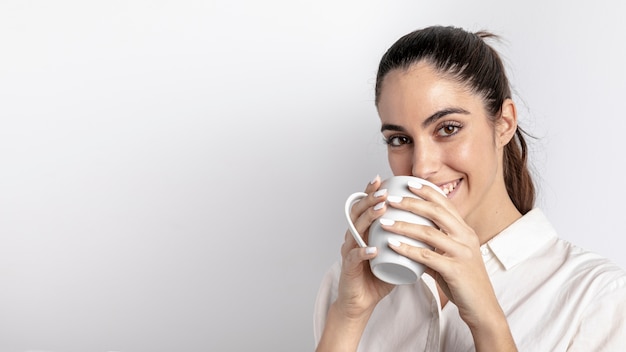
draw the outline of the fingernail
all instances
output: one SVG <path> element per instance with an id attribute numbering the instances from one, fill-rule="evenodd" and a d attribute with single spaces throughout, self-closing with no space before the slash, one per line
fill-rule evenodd
<path id="1" fill-rule="evenodd" d="M 375 247 L 366 247 L 365 252 L 367 254 L 373 254 L 377 252 L 377 248 Z"/>
<path id="2" fill-rule="evenodd" d="M 388 196 L 387 199 L 388 202 L 393 203 L 400 203 L 402 201 L 402 197 L 400 196 Z"/>
<path id="3" fill-rule="evenodd" d="M 394 220 L 386 218 L 380 218 L 379 221 L 382 225 L 390 226 L 394 224 L 395 222 Z"/>
<path id="4" fill-rule="evenodd" d="M 379 202 L 381 203 L 377 203 L 374 207 L 375 212 L 376 211 L 382 209 L 384 207 L 385 203 L 386 202 Z"/>
<path id="5" fill-rule="evenodd" d="M 374 197 L 378 197 L 382 196 L 387 193 L 387 189 L 381 189 L 379 190 L 374 193 Z"/>
<path id="6" fill-rule="evenodd" d="M 416 181 L 412 180 L 408 182 L 408 186 L 415 189 L 420 189 L 424 186 L 422 184 Z"/>
<path id="7" fill-rule="evenodd" d="M 373 184 L 377 182 L 380 178 L 379 174 L 378 176 L 377 174 L 376 177 L 369 183 L 372 184 Z"/>
<path id="8" fill-rule="evenodd" d="M 401 242 L 393 238 L 388 238 L 387 242 L 388 242 L 389 245 L 393 247 L 397 247 L 401 246 Z"/>

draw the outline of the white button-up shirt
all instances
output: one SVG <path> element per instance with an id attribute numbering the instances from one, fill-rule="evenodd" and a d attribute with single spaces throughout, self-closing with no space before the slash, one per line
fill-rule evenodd
<path id="1" fill-rule="evenodd" d="M 499 302 L 506 316 L 519 351 L 540 352 L 569 351 L 626 351 L 626 272 L 603 257 L 575 246 L 557 237 L 554 229 L 539 209 L 533 209 L 481 247 L 484 262 Z M 416 284 L 396 286 L 376 307 L 361 338 L 358 351 L 455 351 L 475 351 L 470 330 L 460 318 L 457 307 L 449 301 L 442 310 L 434 280 L 426 273 Z M 321 336 L 330 304 L 336 299 L 341 262 L 337 261 L 330 269 L 321 283 L 314 310 L 314 333 L 317 344 Z"/>

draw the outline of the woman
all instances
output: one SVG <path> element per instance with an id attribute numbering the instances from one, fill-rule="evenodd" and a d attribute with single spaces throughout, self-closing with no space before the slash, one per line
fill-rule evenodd
<path id="1" fill-rule="evenodd" d="M 424 200 L 409 198 L 388 200 L 378 176 L 364 189 L 369 196 L 353 205 L 351 216 L 359 233 L 366 233 L 373 221 L 380 221 L 384 229 L 431 244 L 435 251 L 405 244 L 388 243 L 393 250 L 428 267 L 421 280 L 411 285 L 394 286 L 378 280 L 369 269 L 368 260 L 376 256 L 376 248 L 359 248 L 348 231 L 341 249 L 342 261 L 331 268 L 322 283 L 315 306 L 315 331 L 318 351 L 566 351 L 614 351 L 626 349 L 626 272 L 607 260 L 558 238 L 542 211 L 534 207 L 534 187 L 527 167 L 524 135 L 517 124 L 517 113 L 503 65 L 496 51 L 484 41 L 493 35 L 486 32 L 470 33 L 459 28 L 435 26 L 410 33 L 398 40 L 381 58 L 374 95 L 393 175 L 413 175 L 430 181 L 443 189 L 446 197 L 427 187 L 410 189 Z M 428 217 L 437 225 L 437 229 L 382 219 L 387 207 L 398 208 Z"/>

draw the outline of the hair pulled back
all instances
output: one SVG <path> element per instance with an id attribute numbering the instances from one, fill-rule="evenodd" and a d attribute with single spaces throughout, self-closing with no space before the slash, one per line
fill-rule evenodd
<path id="1" fill-rule="evenodd" d="M 424 61 L 431 65 L 441 74 L 460 83 L 482 98 L 491 122 L 495 123 L 501 116 L 501 108 L 504 101 L 511 97 L 511 91 L 503 64 L 498 53 L 483 40 L 487 38 L 498 38 L 494 34 L 483 31 L 471 33 L 457 27 L 432 26 L 412 32 L 398 39 L 387 51 L 381 59 L 378 70 L 375 89 L 375 101 L 378 105 L 384 78 L 389 72 L 396 69 L 406 69 L 419 62 Z M 524 136 L 525 132 L 518 126 L 514 138 L 505 146 L 503 159 L 504 179 L 509 196 L 519 211 L 524 214 L 533 208 L 535 199 L 535 188 L 527 164 L 527 146 Z"/>

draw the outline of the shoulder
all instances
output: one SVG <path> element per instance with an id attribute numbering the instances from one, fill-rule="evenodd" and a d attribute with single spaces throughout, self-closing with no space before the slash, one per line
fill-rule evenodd
<path id="1" fill-rule="evenodd" d="M 541 210 L 536 208 L 529 212 L 492 240 L 488 242 L 489 247 L 507 270 L 516 268 L 519 264 L 523 272 L 531 268 L 534 275 L 551 277 L 555 275 L 569 277 L 568 281 L 579 279 L 596 282 L 616 280 L 615 285 L 623 285 L 626 278 L 626 271 L 607 258 L 581 247 L 566 240 L 561 237 Z"/>
<path id="2" fill-rule="evenodd" d="M 546 293 L 553 299 L 578 305 L 589 304 L 591 300 L 613 292 L 626 292 L 626 271 L 607 258 L 572 243 L 560 237 L 540 209 L 534 209 L 489 242 L 488 246 L 498 259 L 504 271 L 493 275 L 494 279 L 505 288 L 510 288 L 511 282 L 521 278 L 519 290 Z"/>
<path id="3" fill-rule="evenodd" d="M 570 345 L 572 351 L 621 351 L 626 344 L 626 271 L 610 260 L 596 253 L 583 249 L 564 240 L 559 240 L 557 245 L 566 249 L 566 259 L 563 264 L 571 273 L 570 281 L 564 283 L 568 294 L 562 297 L 578 306 L 581 316 L 571 322 L 576 331 Z"/>
<path id="4" fill-rule="evenodd" d="M 626 270 L 607 258 L 599 254 L 583 248 L 563 239 L 558 239 L 552 247 L 556 252 L 561 254 L 557 257 L 562 261 L 558 264 L 571 271 L 573 278 L 579 283 L 583 282 L 587 284 L 586 288 L 595 292 L 599 295 L 609 292 L 616 291 L 626 291 Z"/>

